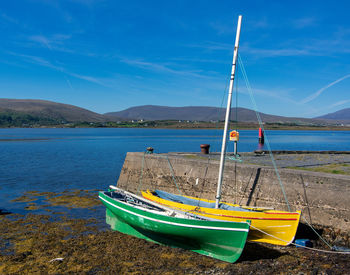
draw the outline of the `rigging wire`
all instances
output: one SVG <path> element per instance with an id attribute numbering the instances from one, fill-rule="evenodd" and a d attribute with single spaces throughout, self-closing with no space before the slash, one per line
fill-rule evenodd
<path id="1" fill-rule="evenodd" d="M 219 108 L 218 109 L 217 114 L 216 129 L 216 133 L 219 129 L 220 120 L 221 116 L 221 112 L 223 109 L 224 103 L 226 96 L 229 84 L 229 80 L 231 76 L 231 74 L 228 74 L 225 81 L 225 87 L 223 91 L 221 102 L 221 104 Z M 213 138 L 213 143 L 214 143 L 216 148 L 215 152 L 220 152 L 220 139 L 217 139 L 214 135 Z"/>
<path id="2" fill-rule="evenodd" d="M 322 237 L 313 227 L 305 218 L 305 217 L 302 216 L 303 219 L 307 224 L 314 232 L 328 247 L 332 249 L 332 246 L 323 238 Z"/>
<path id="3" fill-rule="evenodd" d="M 178 190 L 180 195 L 181 195 L 181 192 L 176 181 L 175 176 L 174 170 L 172 166 L 168 157 L 168 155 L 166 155 L 166 158 L 168 162 L 168 164 L 172 174 L 172 178 Z"/>
<path id="4" fill-rule="evenodd" d="M 238 55 L 238 59 L 241 70 L 251 99 L 256 116 L 257 117 L 260 128 L 265 132 L 264 126 L 263 125 L 262 120 L 258 111 L 257 105 L 255 100 L 249 80 L 247 76 L 243 62 L 240 55 Z M 279 174 L 275 160 L 273 156 L 269 141 L 267 135 L 265 135 L 265 139 L 266 143 L 272 163 L 277 177 L 282 190 L 283 195 L 287 205 L 289 211 L 291 212 L 291 208 L 288 200 L 286 194 L 285 189 Z"/>
<path id="5" fill-rule="evenodd" d="M 236 97 L 235 112 L 235 129 L 237 132 L 238 128 L 238 84 L 239 70 L 237 70 L 236 75 L 236 79 L 235 83 L 236 87 Z"/>
<path id="6" fill-rule="evenodd" d="M 145 158 L 146 153 L 145 151 L 142 158 L 141 169 L 139 180 L 139 184 L 137 189 L 137 193 L 141 192 L 140 191 L 141 185 L 142 185 L 143 175 L 144 168 Z"/>
<path id="7" fill-rule="evenodd" d="M 238 74 L 239 70 L 237 70 L 236 75 L 236 79 L 235 83 L 236 87 L 236 94 L 235 115 L 235 131 L 238 131 Z M 235 161 L 234 173 L 235 189 L 235 194 L 234 203 L 237 203 L 238 201 L 238 196 L 237 177 L 237 161 Z M 236 147 L 236 151 L 233 151 L 237 154 L 233 157 L 237 158 L 238 153 L 238 144 L 235 140 L 232 146 Z"/>
<path id="8" fill-rule="evenodd" d="M 140 175 L 139 180 L 139 184 L 137 189 L 137 193 L 139 193 L 141 188 L 143 179 L 143 175 L 145 163 L 145 156 L 148 155 L 150 155 L 146 152 L 148 151 L 144 152 L 142 159 Z M 173 180 L 178 190 L 180 195 L 181 195 L 181 192 L 176 181 L 175 177 L 175 173 L 170 161 L 168 155 L 164 156 L 158 155 L 157 156 L 164 159 L 165 157 L 167 160 L 167 161 L 172 177 Z"/>
<path id="9" fill-rule="evenodd" d="M 201 200 L 202 196 L 202 195 L 205 185 L 206 178 L 209 167 L 210 159 L 210 154 L 209 154 L 206 167 L 203 179 L 202 189 L 201 187 L 200 191 L 197 207 L 200 207 L 200 202 L 202 199 Z"/>
<path id="10" fill-rule="evenodd" d="M 256 114 L 259 124 L 263 131 L 265 132 L 259 112 L 257 111 L 257 107 L 252 91 L 242 60 L 239 54 L 238 58 L 242 73 L 251 99 L 254 107 L 254 110 Z M 284 196 L 286 202 L 288 207 L 288 210 L 291 211 L 290 205 L 287 198 L 283 183 L 282 183 L 277 167 L 275 160 L 273 156 L 269 141 L 267 136 L 265 134 L 265 139 L 266 143 L 276 174 Z M 326 245 L 332 249 L 332 248 L 328 242 L 326 242 L 324 238 L 322 238 L 309 222 L 302 216 L 303 219 L 307 224 L 316 234 Z M 305 247 L 305 248 L 313 250 L 331 253 L 337 253 L 350 254 L 350 252 L 349 252 L 327 251 Z M 256 228 L 254 228 L 265 234 L 269 235 L 269 234 L 260 230 Z M 291 244 L 298 246 L 302 246 L 301 245 L 297 245 L 294 243 Z"/>

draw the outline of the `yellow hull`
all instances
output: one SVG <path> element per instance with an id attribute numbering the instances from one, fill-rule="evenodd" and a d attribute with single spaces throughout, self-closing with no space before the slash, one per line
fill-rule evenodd
<path id="1" fill-rule="evenodd" d="M 150 200 L 166 206 L 199 215 L 215 219 L 237 222 L 251 220 L 251 226 L 248 238 L 250 241 L 267 243 L 285 246 L 291 243 L 294 239 L 300 219 L 301 211 L 291 212 L 273 210 L 255 207 L 244 207 L 228 203 L 224 203 L 233 206 L 238 206 L 246 209 L 253 210 L 248 212 L 242 211 L 236 211 L 210 208 L 200 207 L 175 202 L 168 200 L 166 200 L 154 195 L 148 189 L 146 192 L 142 192 L 143 197 Z M 200 199 L 202 201 L 207 202 L 215 202 L 210 200 Z M 186 196 L 185 197 L 198 200 L 200 200 L 197 198 Z"/>

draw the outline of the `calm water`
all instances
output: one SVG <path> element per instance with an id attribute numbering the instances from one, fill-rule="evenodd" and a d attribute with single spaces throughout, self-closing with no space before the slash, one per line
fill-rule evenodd
<path id="1" fill-rule="evenodd" d="M 105 189 L 111 184 L 115 184 L 121 169 L 127 151 L 144 151 L 146 147 L 152 146 L 157 153 L 176 152 L 200 152 L 200 144 L 207 143 L 211 144 L 211 151 L 219 151 L 222 131 L 216 130 L 179 130 L 157 129 L 0 129 L 0 152 L 1 156 L 0 177 L 0 208 L 6 209 L 10 211 L 19 211 L 23 205 L 9 202 L 29 190 L 61 192 L 68 189 Z M 267 131 L 267 135 L 273 150 L 350 150 L 350 131 Z M 244 152 L 252 151 L 258 148 L 258 131 L 252 130 L 240 130 L 239 151 Z M 228 149 L 232 151 L 232 143 Z"/>

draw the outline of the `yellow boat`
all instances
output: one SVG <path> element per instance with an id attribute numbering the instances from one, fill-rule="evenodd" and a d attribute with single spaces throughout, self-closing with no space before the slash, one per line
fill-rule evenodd
<path id="1" fill-rule="evenodd" d="M 153 192 L 149 190 L 142 192 L 143 197 L 149 200 L 183 211 L 189 212 L 198 215 L 220 220 L 236 222 L 251 220 L 251 228 L 248 236 L 248 240 L 256 242 L 270 243 L 271 244 L 285 246 L 291 243 L 294 239 L 300 219 L 301 211 L 292 212 L 284 211 L 279 211 L 270 209 L 254 207 L 245 207 L 229 203 L 221 202 L 218 209 L 214 208 L 215 201 L 186 196 L 175 195 L 162 191 L 157 190 Z M 165 192 L 168 198 L 161 198 L 159 195 L 163 196 Z"/>

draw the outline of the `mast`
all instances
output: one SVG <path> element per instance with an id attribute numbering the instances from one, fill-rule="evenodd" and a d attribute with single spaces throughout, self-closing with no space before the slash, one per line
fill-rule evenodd
<path id="1" fill-rule="evenodd" d="M 234 50 L 232 68 L 230 81 L 228 98 L 226 111 L 224 131 L 223 136 L 221 153 L 220 160 L 219 174 L 218 178 L 217 191 L 215 208 L 218 208 L 220 199 L 221 197 L 221 190 L 225 160 L 226 146 L 228 127 L 230 117 L 233 86 L 234 81 L 236 64 L 238 52 L 240 33 L 242 16 L 240 15 L 238 18 L 236 37 Z"/>

